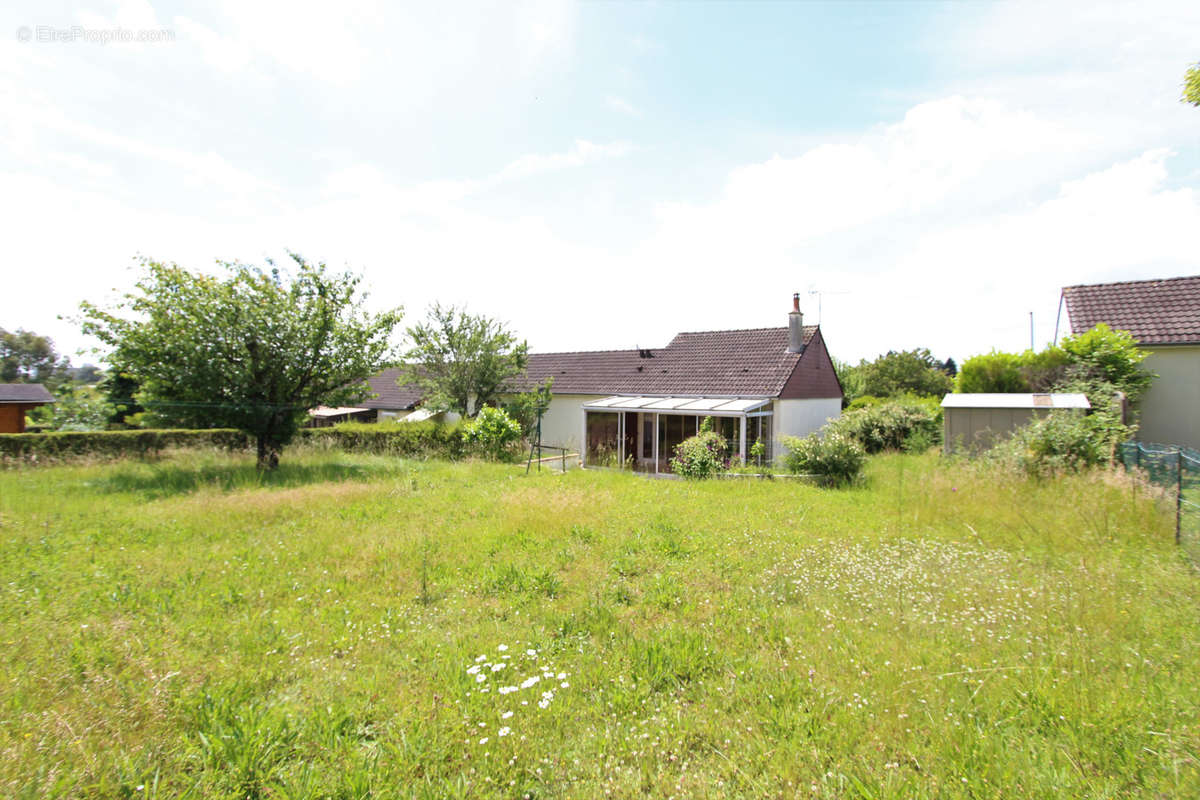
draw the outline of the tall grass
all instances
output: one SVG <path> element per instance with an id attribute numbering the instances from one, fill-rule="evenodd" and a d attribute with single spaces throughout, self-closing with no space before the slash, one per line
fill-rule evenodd
<path id="1" fill-rule="evenodd" d="M 248 457 L 192 453 L 158 462 L 0 472 L 0 753 L 0 795 L 16 797 L 858 797 L 1195 796 L 1199 789 L 1200 583 L 1173 543 L 1170 517 L 1149 492 L 1102 472 L 1039 482 L 932 456 L 875 456 L 863 487 L 831 491 L 787 482 L 653 482 L 613 471 L 531 475 L 509 465 L 424 462 L 313 452 L 288 459 L 276 474 L 261 479 Z"/>

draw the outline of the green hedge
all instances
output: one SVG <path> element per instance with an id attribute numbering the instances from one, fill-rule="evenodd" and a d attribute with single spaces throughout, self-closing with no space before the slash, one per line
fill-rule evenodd
<path id="1" fill-rule="evenodd" d="M 205 448 L 244 449 L 253 446 L 252 438 L 235 429 L 204 430 L 144 430 L 0 434 L 0 462 L 22 462 L 53 461 L 85 457 L 113 458 L 155 456 L 168 448 Z M 329 428 L 302 429 L 292 445 L 307 445 L 351 452 L 363 452 L 401 456 L 457 459 L 469 454 L 458 426 L 430 422 L 410 423 L 349 423 Z"/>
<path id="2" fill-rule="evenodd" d="M 205 430 L 142 430 L 0 434 L 0 459 L 24 461 L 51 460 L 88 456 L 109 457 L 143 456 L 157 454 L 166 449 L 212 447 L 241 450 L 249 445 L 248 437 L 240 431 L 232 429 L 209 429 Z"/>
<path id="3" fill-rule="evenodd" d="M 302 429 L 295 443 L 304 443 L 352 452 L 363 452 L 401 456 L 458 459 L 466 455 L 466 445 L 458 426 L 432 422 L 398 422 L 394 423 L 347 423 L 333 427 Z"/>

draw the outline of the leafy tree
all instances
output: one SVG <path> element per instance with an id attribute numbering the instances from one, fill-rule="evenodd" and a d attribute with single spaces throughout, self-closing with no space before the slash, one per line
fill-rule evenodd
<path id="1" fill-rule="evenodd" d="M 112 366 L 97 387 L 112 408 L 112 413 L 108 420 L 111 425 L 124 426 L 137 422 L 131 418 L 144 413 L 145 409 L 135 399 L 140 390 L 140 384 L 127 371 L 117 366 Z"/>
<path id="2" fill-rule="evenodd" d="M 96 384 L 102 380 L 104 375 L 100 368 L 93 364 L 87 363 L 78 367 L 74 367 L 69 370 L 70 379 L 74 382 L 79 384 L 90 385 Z"/>
<path id="3" fill-rule="evenodd" d="M 51 339 L 23 329 L 10 332 L 0 328 L 0 383 L 41 383 L 53 390 L 68 377 L 69 359 L 58 354 Z"/>
<path id="4" fill-rule="evenodd" d="M 958 373 L 958 367 L 956 361 L 951 357 L 946 359 L 940 367 L 941 371 L 950 377 L 955 378 Z"/>
<path id="5" fill-rule="evenodd" d="M 1141 364 L 1148 354 L 1138 348 L 1136 341 L 1129 332 L 1111 329 L 1107 324 L 1102 323 L 1089 330 L 1076 336 L 1067 336 L 1060 347 L 1069 360 L 1065 380 L 1108 383 L 1126 395 L 1130 402 L 1136 402 L 1153 381 L 1154 375 L 1143 370 Z"/>
<path id="6" fill-rule="evenodd" d="M 1024 362 L 1019 354 L 995 351 L 990 353 L 973 356 L 964 361 L 956 379 L 956 391 L 964 393 L 1018 393 L 1031 391 L 1022 370 Z"/>
<path id="7" fill-rule="evenodd" d="M 410 367 L 398 381 L 416 383 L 426 391 L 425 406 L 439 410 L 454 411 L 465 416 L 473 416 L 483 407 L 498 404 L 500 394 L 513 379 L 524 371 L 527 361 L 528 347 L 498 321 L 484 316 L 467 314 L 464 310 L 435 304 L 428 312 L 426 321 L 407 330 L 413 344 L 406 357 Z"/>
<path id="8" fill-rule="evenodd" d="M 324 264 L 311 264 L 291 253 L 295 273 L 286 273 L 268 259 L 269 270 L 245 264 L 223 262 L 224 278 L 192 273 L 174 264 L 143 260 L 144 276 L 111 312 L 85 302 L 81 305 L 83 329 L 113 349 L 108 359 L 140 385 L 139 402 L 188 426 L 238 428 L 256 439 L 259 469 L 275 469 L 281 449 L 293 438 L 310 408 L 319 405 L 346 405 L 364 396 L 366 379 L 391 360 L 390 336 L 402 317 L 399 308 L 374 315 L 364 309 L 366 295 L 359 291 L 360 278 L 350 273 L 329 274 Z"/>
<path id="9" fill-rule="evenodd" d="M 537 423 L 538 416 L 545 413 L 551 405 L 553 377 L 548 377 L 543 385 L 532 390 L 514 395 L 503 403 L 504 410 L 519 423 L 524 437 L 530 438 L 534 435 Z"/>
<path id="10" fill-rule="evenodd" d="M 847 406 L 856 399 L 866 394 L 864 385 L 863 368 L 867 362 L 863 361 L 857 366 L 832 358 L 832 362 L 836 373 L 843 390 L 843 407 Z"/>
<path id="11" fill-rule="evenodd" d="M 859 368 L 862 372 L 863 394 L 879 397 L 893 397 L 905 394 L 914 394 L 920 396 L 941 396 L 951 391 L 953 386 L 951 378 L 941 369 L 942 364 L 934 359 L 928 349 L 920 348 L 907 351 L 891 351 L 869 363 L 860 363 Z"/>
<path id="12" fill-rule="evenodd" d="M 88 386 L 73 386 L 65 383 L 56 394 L 56 403 L 34 408 L 30 415 L 34 423 L 56 431 L 100 431 L 106 429 L 110 418 L 114 410 L 101 393 Z"/>
<path id="13" fill-rule="evenodd" d="M 1182 101 L 1196 106 L 1200 106 L 1200 62 L 1189 68 L 1185 74 Z"/>

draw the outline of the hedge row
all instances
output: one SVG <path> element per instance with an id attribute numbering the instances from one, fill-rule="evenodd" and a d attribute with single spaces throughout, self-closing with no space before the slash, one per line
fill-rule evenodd
<path id="1" fill-rule="evenodd" d="M 82 456 L 117 457 L 153 455 L 170 448 L 190 448 L 213 447 L 231 449 L 241 449 L 249 446 L 249 438 L 241 431 L 230 429 L 210 429 L 206 430 L 145 430 L 0 434 L 0 460 L 34 461 L 44 459 L 54 460 Z"/>
<path id="2" fill-rule="evenodd" d="M 303 429 L 296 441 L 348 452 L 362 452 L 412 457 L 427 457 L 457 459 L 466 455 L 466 445 L 458 427 L 434 422 L 399 422 L 395 423 L 381 423 L 345 424 L 333 427 Z"/>
<path id="3" fill-rule="evenodd" d="M 232 429 L 211 429 L 207 430 L 132 430 L 124 431 L 0 434 L 0 462 L 18 461 L 25 462 L 86 457 L 113 458 L 154 456 L 167 449 L 182 448 L 222 448 L 232 450 L 249 448 L 254 442 L 245 433 Z M 458 427 L 431 422 L 388 424 L 348 424 L 327 428 L 302 429 L 292 444 L 313 446 L 352 452 L 361 452 L 409 457 L 462 458 L 467 454 L 467 446 Z"/>

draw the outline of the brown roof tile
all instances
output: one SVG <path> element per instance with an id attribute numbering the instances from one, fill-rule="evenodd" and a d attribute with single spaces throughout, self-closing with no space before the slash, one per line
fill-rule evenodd
<path id="1" fill-rule="evenodd" d="M 1200 275 L 1158 280 L 1130 281 L 1104 284 L 1065 287 L 1063 291 L 1073 334 L 1082 333 L 1102 322 L 1113 328 L 1129 331 L 1141 344 L 1185 344 L 1200 343 Z"/>
<path id="2" fill-rule="evenodd" d="M 530 354 L 527 372 L 519 388 L 526 389 L 543 383 L 547 377 L 554 377 L 553 392 L 570 394 L 620 394 L 748 396 L 778 396 L 794 370 L 801 354 L 787 352 L 788 328 L 771 328 L 679 333 L 666 348 L 649 350 L 653 357 L 645 358 L 636 350 L 594 351 Z M 804 329 L 804 343 L 810 342 L 818 328 L 807 325 Z"/>
<path id="3" fill-rule="evenodd" d="M 409 410 L 415 408 L 423 397 L 423 393 L 417 385 L 409 383 L 397 386 L 397 381 L 404 368 L 395 367 L 386 369 L 378 375 L 368 379 L 370 390 L 376 397 L 364 400 L 356 405 L 364 408 L 390 410 Z"/>

